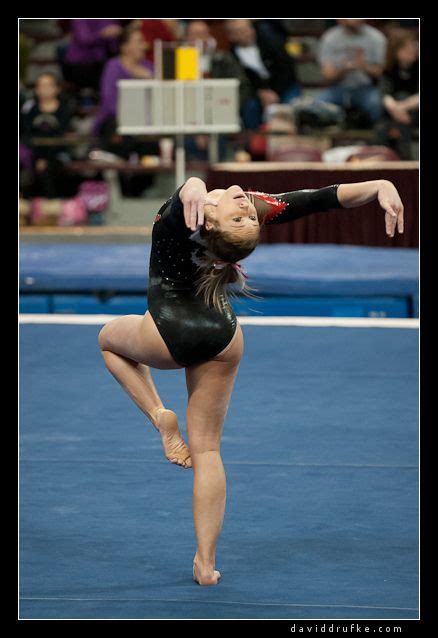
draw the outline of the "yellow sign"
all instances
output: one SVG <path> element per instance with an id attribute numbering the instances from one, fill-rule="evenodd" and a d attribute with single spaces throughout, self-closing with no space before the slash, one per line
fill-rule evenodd
<path id="1" fill-rule="evenodd" d="M 179 47 L 176 49 L 175 66 L 175 76 L 177 80 L 195 80 L 199 79 L 199 56 L 198 49 L 194 47 Z"/>

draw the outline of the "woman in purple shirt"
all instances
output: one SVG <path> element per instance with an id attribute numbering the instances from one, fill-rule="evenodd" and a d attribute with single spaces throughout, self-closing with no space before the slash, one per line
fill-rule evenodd
<path id="1" fill-rule="evenodd" d="M 125 79 L 149 79 L 153 77 L 153 64 L 145 59 L 146 42 L 140 29 L 129 25 L 123 32 L 119 40 L 120 54 L 107 62 L 102 75 L 100 89 L 100 107 L 93 126 L 92 133 L 100 139 L 99 147 L 128 160 L 133 153 L 140 155 L 159 155 L 158 143 L 154 141 L 138 141 L 135 137 L 125 136 L 119 141 L 113 141 L 117 131 L 116 115 L 117 115 L 118 80 Z M 154 179 L 151 175 L 140 174 L 128 175 L 124 174 L 119 176 L 123 196 L 140 196 L 144 190 L 152 184 Z"/>
<path id="2" fill-rule="evenodd" d="M 91 88 L 98 90 L 101 75 L 103 67 L 108 58 L 116 54 L 118 50 L 117 39 L 122 31 L 120 20 L 106 19 L 71 19 L 70 23 L 71 29 L 71 41 L 64 55 L 63 73 L 66 80 L 81 88 Z"/>
<path id="3" fill-rule="evenodd" d="M 102 126 L 107 120 L 116 118 L 117 108 L 117 81 L 123 79 L 149 79 L 153 77 L 153 70 L 152 63 L 145 60 L 146 43 L 140 29 L 129 27 L 123 31 L 119 40 L 120 52 L 119 56 L 114 57 L 107 62 L 104 68 L 100 84 L 100 107 L 93 126 L 93 132 L 96 136 L 101 132 Z"/>

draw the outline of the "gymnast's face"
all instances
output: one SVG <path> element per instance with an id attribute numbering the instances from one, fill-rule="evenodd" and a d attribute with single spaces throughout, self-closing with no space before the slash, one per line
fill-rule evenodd
<path id="1" fill-rule="evenodd" d="M 209 230 L 216 227 L 223 231 L 231 232 L 242 237 L 249 237 L 258 236 L 260 232 L 260 226 L 256 208 L 248 198 L 240 186 L 234 185 L 227 189 L 216 189 L 208 193 L 207 201 L 205 205 L 205 228 Z"/>

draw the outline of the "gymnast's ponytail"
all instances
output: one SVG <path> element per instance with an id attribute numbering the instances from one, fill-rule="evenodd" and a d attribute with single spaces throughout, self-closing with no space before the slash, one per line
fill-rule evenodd
<path id="1" fill-rule="evenodd" d="M 220 230 L 217 226 L 208 231 L 203 227 L 200 234 L 207 248 L 203 259 L 198 268 L 199 276 L 195 283 L 197 295 L 203 296 L 205 303 L 221 312 L 225 311 L 224 302 L 228 301 L 230 297 L 236 297 L 242 295 L 256 299 L 258 296 L 252 293 L 256 290 L 247 284 L 247 276 L 239 261 L 250 255 L 259 243 L 260 236 L 258 235 L 248 238 L 237 238 L 229 232 Z"/>

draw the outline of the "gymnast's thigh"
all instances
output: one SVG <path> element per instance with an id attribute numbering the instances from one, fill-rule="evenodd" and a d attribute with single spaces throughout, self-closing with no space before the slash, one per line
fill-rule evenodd
<path id="1" fill-rule="evenodd" d="M 185 368 L 188 399 L 186 419 L 189 445 L 192 456 L 209 451 L 218 451 L 224 423 L 228 409 L 243 350 L 243 335 L 239 324 L 236 335 L 230 347 L 221 359 L 214 358 Z"/>
<path id="2" fill-rule="evenodd" d="M 175 362 L 150 313 L 146 312 L 145 316 L 131 315 L 117 318 L 108 322 L 103 328 L 99 336 L 99 342 L 102 350 L 107 350 L 136 362 L 160 369 L 174 369 L 183 367 Z"/>

